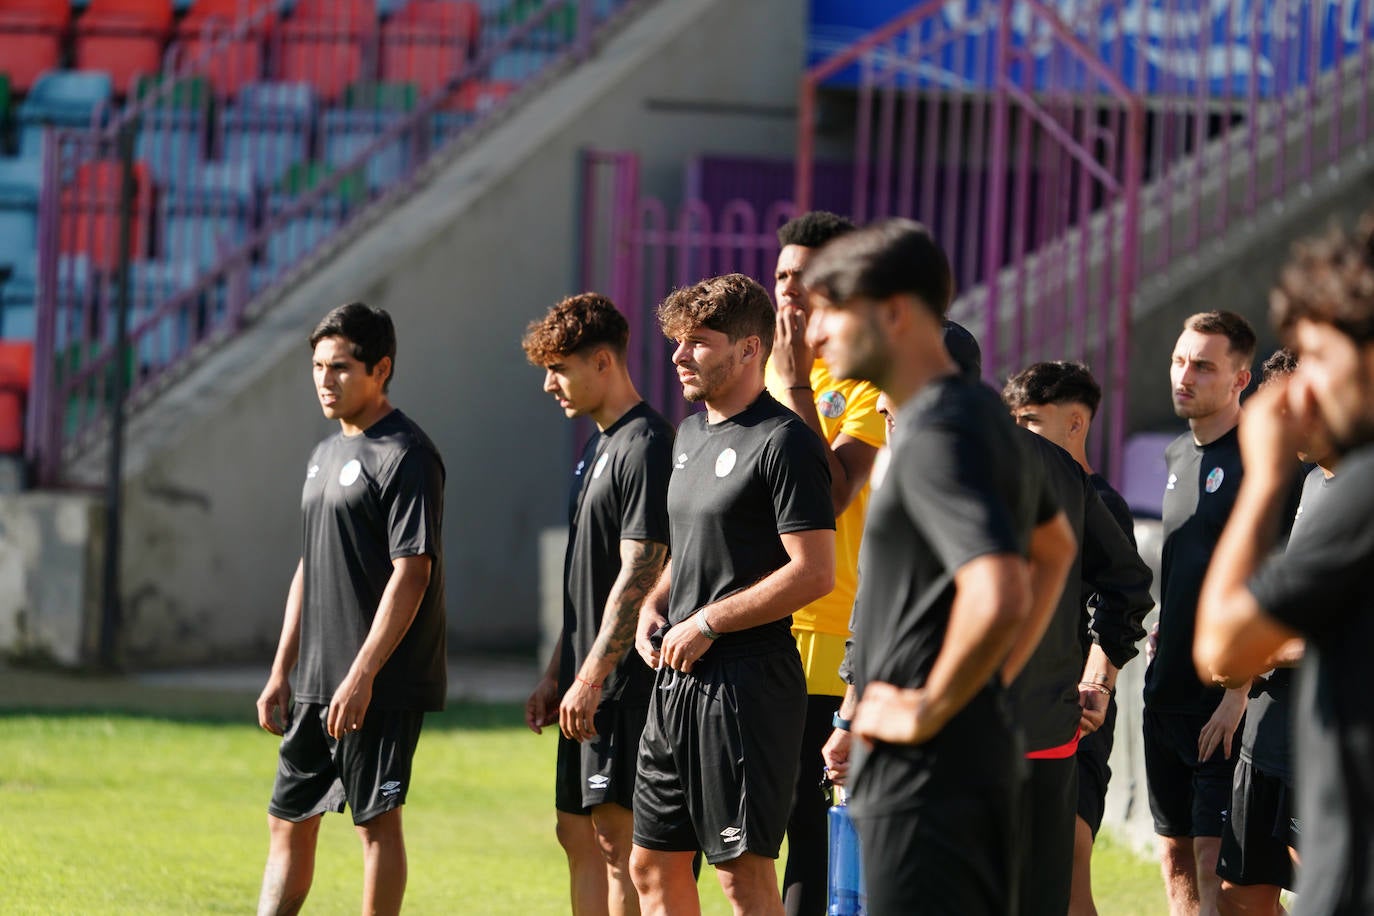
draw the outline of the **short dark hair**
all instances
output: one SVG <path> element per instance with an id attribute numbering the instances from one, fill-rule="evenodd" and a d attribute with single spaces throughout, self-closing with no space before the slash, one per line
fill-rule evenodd
<path id="1" fill-rule="evenodd" d="M 859 296 L 875 299 L 884 299 L 901 294 L 914 295 L 939 318 L 944 318 L 953 297 L 953 280 L 947 256 L 926 227 L 912 220 L 896 218 L 887 220 L 842 236 L 824 246 L 806 269 L 804 280 L 806 287 L 837 303 Z"/>
<path id="2" fill-rule="evenodd" d="M 1239 359 L 1247 368 L 1253 361 L 1257 343 L 1255 331 L 1247 319 L 1237 313 L 1226 310 L 1214 310 L 1191 315 L 1184 321 L 1184 328 L 1198 333 L 1221 335 L 1228 339 L 1228 352 Z"/>
<path id="3" fill-rule="evenodd" d="M 1261 385 L 1280 377 L 1291 375 L 1297 369 L 1298 359 L 1294 352 L 1286 348 L 1280 348 L 1265 359 L 1262 365 Z"/>
<path id="4" fill-rule="evenodd" d="M 746 275 L 734 273 L 703 280 L 689 287 L 676 289 L 665 298 L 658 308 L 657 313 L 663 333 L 670 339 L 678 339 L 701 327 L 725 333 L 732 342 L 751 336 L 759 336 L 765 354 L 771 351 L 774 335 L 776 314 L 768 294 L 760 284 Z"/>
<path id="5" fill-rule="evenodd" d="M 780 246 L 796 245 L 808 248 L 819 248 L 833 239 L 856 230 L 855 224 L 847 218 L 829 211 L 815 210 L 803 214 L 787 222 L 777 230 L 777 236 Z"/>
<path id="6" fill-rule="evenodd" d="M 550 308 L 544 317 L 530 323 L 522 340 L 522 346 L 529 361 L 536 366 L 545 367 L 563 357 L 599 346 L 608 346 L 622 359 L 627 349 L 630 331 L 626 319 L 608 298 L 598 293 L 588 292 L 565 298 Z"/>
<path id="7" fill-rule="evenodd" d="M 1101 402 L 1102 389 L 1087 366 L 1080 362 L 1059 360 L 1038 362 L 1013 375 L 1003 388 L 1003 400 L 1012 410 L 1031 405 L 1080 403 L 1089 410 L 1090 416 L 1094 416 Z"/>
<path id="8" fill-rule="evenodd" d="M 391 360 L 391 369 L 383 383 L 383 391 L 387 390 L 394 375 L 396 352 L 396 336 L 391 316 L 383 309 L 371 307 L 361 302 L 353 302 L 333 308 L 316 326 L 308 339 L 312 352 L 323 338 L 337 336 L 348 341 L 351 355 L 363 363 L 366 371 L 371 374 L 375 366 L 385 357 Z"/>
<path id="9" fill-rule="evenodd" d="M 1374 340 L 1374 213 L 1365 213 L 1353 234 L 1334 226 L 1327 234 L 1295 243 L 1290 259 L 1281 271 L 1278 286 L 1270 293 L 1271 319 L 1281 336 L 1288 338 L 1299 319 L 1330 325 L 1360 345 Z"/>

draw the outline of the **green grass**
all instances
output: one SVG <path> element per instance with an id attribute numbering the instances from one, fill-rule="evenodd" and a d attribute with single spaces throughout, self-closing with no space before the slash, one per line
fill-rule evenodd
<path id="1" fill-rule="evenodd" d="M 0 669 L 0 909 L 9 914 L 166 914 L 251 912 L 255 904 L 266 845 L 265 806 L 275 770 L 276 742 L 252 723 L 252 696 L 142 687 L 113 679 L 80 679 Z M 553 914 L 567 912 L 565 864 L 553 835 L 552 780 L 555 743 L 550 733 L 537 738 L 522 727 L 518 706 L 462 704 L 426 720 L 405 817 L 410 867 L 406 912 L 414 914 Z M 347 815 L 325 817 L 308 913 L 349 913 L 357 910 L 361 880 L 358 843 Z M 1157 869 L 1121 847 L 1107 843 L 1094 862 L 1103 916 L 1163 912 Z M 709 866 L 702 876 L 704 912 L 728 913 Z"/>

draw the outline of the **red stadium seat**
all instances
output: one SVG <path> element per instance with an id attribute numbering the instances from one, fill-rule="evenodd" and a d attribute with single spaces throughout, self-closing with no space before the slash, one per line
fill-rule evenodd
<path id="1" fill-rule="evenodd" d="M 87 11 L 77 22 L 75 46 L 76 64 L 79 69 L 103 70 L 110 73 L 116 92 L 121 94 L 130 89 L 136 76 L 154 74 L 161 70 L 163 48 L 170 33 L 172 22 L 171 0 L 93 0 Z"/>
<path id="2" fill-rule="evenodd" d="M 0 339 L 0 389 L 28 392 L 31 384 L 33 353 L 33 342 L 25 340 L 10 340 Z"/>
<path id="3" fill-rule="evenodd" d="M 63 189 L 61 203 L 60 251 L 64 254 L 85 255 L 91 267 L 100 270 L 113 269 L 119 261 L 120 193 L 121 164 L 116 160 L 95 160 L 78 168 L 75 183 Z M 135 186 L 133 216 L 130 222 L 130 254 L 135 259 L 146 257 L 149 249 L 149 229 L 152 213 L 152 183 L 144 163 L 134 163 Z"/>
<path id="4" fill-rule="evenodd" d="M 70 4 L 64 0 L 3 0 L 0 4 L 0 69 L 9 73 L 13 91 L 19 94 L 27 93 L 42 72 L 59 67 L 62 38 L 70 20 Z"/>
<path id="5" fill-rule="evenodd" d="M 24 395 L 17 391 L 0 389 L 0 454 L 17 454 L 23 451 L 24 403 Z"/>
<path id="6" fill-rule="evenodd" d="M 208 56 L 197 69 L 209 78 L 216 96 L 222 99 L 234 97 L 244 85 L 260 81 L 263 74 L 263 44 L 277 26 L 274 0 L 197 0 L 177 29 L 181 61 L 197 61 Z M 257 24 L 247 29 L 238 38 L 228 38 L 240 22 L 249 18 Z"/>
<path id="7" fill-rule="evenodd" d="M 369 48 L 374 39 L 377 26 L 375 4 L 370 0 L 300 0 L 292 17 L 276 31 L 277 49 L 275 79 L 282 82 L 304 82 L 313 85 L 322 102 L 327 105 L 336 103 L 349 85 L 372 75 L 364 72 Z"/>
<path id="8" fill-rule="evenodd" d="M 517 88 L 517 84 L 510 82 L 467 80 L 446 104 L 446 108 L 472 114 L 483 114 L 505 99 Z"/>
<path id="9" fill-rule="evenodd" d="M 381 40 L 381 80 L 385 82 L 407 82 L 417 85 L 421 93 L 426 95 L 445 85 L 449 79 L 460 71 L 479 37 L 481 25 L 481 11 L 474 3 L 451 0 L 412 0 L 383 26 Z"/>

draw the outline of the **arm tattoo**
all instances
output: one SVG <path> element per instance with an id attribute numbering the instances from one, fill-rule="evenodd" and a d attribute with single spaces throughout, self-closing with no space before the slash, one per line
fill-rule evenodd
<path id="1" fill-rule="evenodd" d="M 620 572 L 609 593 L 600 628 L 591 652 L 592 658 L 610 658 L 618 661 L 634 643 L 640 606 L 659 578 L 667 558 L 667 545 L 648 541 L 622 541 L 622 560 Z"/>

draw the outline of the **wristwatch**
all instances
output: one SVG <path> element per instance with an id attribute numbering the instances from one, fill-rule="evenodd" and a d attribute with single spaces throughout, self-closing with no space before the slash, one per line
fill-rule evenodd
<path id="1" fill-rule="evenodd" d="M 832 723 L 834 728 L 848 732 L 851 728 L 851 720 L 843 718 L 837 710 L 833 715 Z"/>

